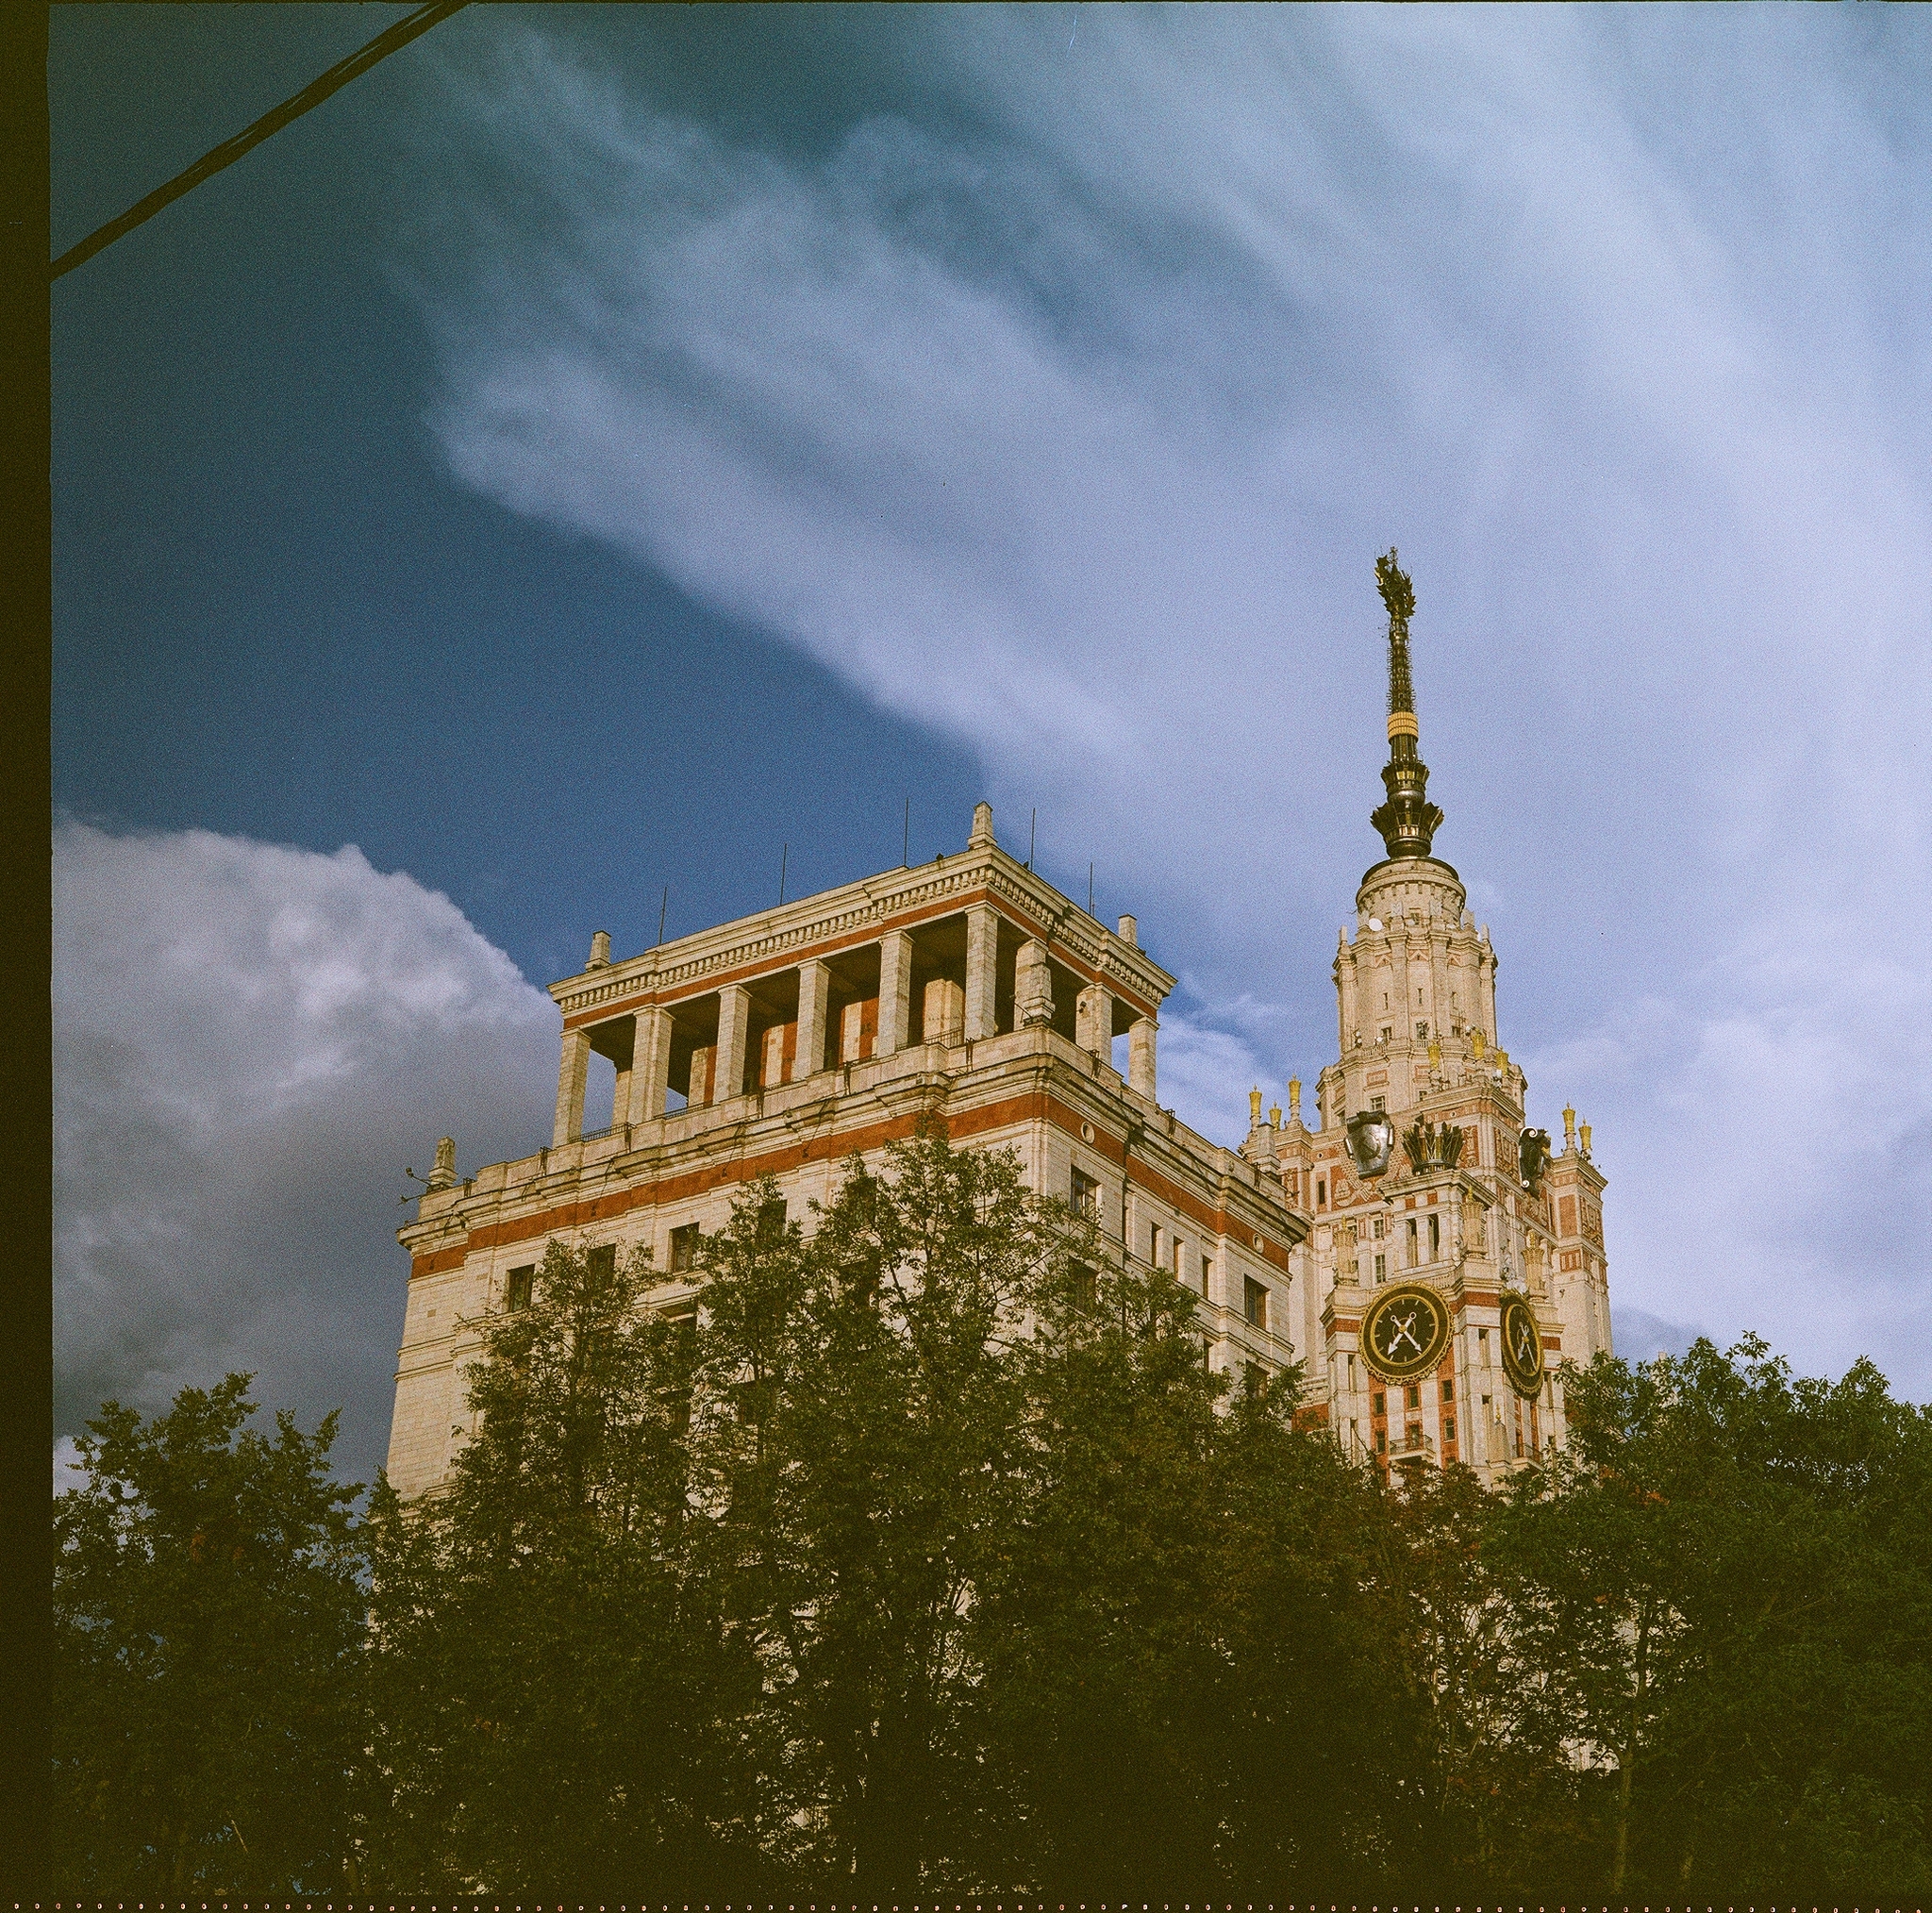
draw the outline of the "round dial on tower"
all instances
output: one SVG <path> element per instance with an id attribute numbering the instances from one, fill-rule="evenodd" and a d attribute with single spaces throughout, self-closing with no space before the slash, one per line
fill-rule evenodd
<path id="1" fill-rule="evenodd" d="M 1540 1392 L 1543 1372 L 1543 1355 L 1541 1332 L 1531 1308 L 1520 1295 L 1507 1294 L 1502 1301 L 1500 1328 L 1505 1372 L 1517 1393 L 1532 1399 Z"/>
<path id="2" fill-rule="evenodd" d="M 1450 1328 L 1448 1309 L 1435 1289 L 1420 1284 L 1406 1284 L 1383 1290 L 1371 1305 L 1362 1322 L 1360 1334 L 1363 1356 L 1370 1369 L 1385 1381 L 1406 1382 L 1435 1369 L 1449 1345 Z"/>

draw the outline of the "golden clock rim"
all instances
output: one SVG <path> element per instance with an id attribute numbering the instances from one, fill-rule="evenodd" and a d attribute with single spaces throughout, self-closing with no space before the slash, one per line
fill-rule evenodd
<path id="1" fill-rule="evenodd" d="M 1526 1298 L 1510 1293 L 1504 1298 L 1499 1312 L 1499 1336 L 1502 1342 L 1503 1365 L 1507 1378 L 1519 1395 L 1530 1401 L 1540 1396 L 1545 1368 L 1541 1327 Z M 1525 1379 L 1511 1355 L 1511 1346 L 1507 1331 L 1510 1315 L 1518 1309 L 1527 1316 L 1533 1328 L 1537 1365 Z"/>
<path id="2" fill-rule="evenodd" d="M 1440 1364 L 1451 1336 L 1450 1313 L 1445 1300 L 1431 1285 L 1413 1281 L 1391 1285 L 1375 1296 L 1363 1315 L 1358 1339 L 1366 1367 L 1382 1381 L 1391 1383 L 1407 1383 L 1434 1371 Z M 1424 1357 L 1391 1366 L 1374 1348 L 1373 1330 L 1377 1318 L 1406 1295 L 1425 1299 L 1435 1311 L 1435 1327 Z"/>

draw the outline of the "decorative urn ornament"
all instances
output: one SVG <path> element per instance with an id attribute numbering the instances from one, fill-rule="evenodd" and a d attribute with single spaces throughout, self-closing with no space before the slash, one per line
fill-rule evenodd
<path id="1" fill-rule="evenodd" d="M 1375 1180 L 1387 1172 L 1395 1148 L 1396 1133 L 1394 1123 L 1385 1111 L 1372 1109 L 1358 1112 L 1347 1119 L 1346 1139 L 1349 1155 L 1363 1180 Z"/>

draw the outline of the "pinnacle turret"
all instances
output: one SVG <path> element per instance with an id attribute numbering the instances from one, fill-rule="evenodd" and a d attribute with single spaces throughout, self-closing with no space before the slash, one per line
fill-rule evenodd
<path id="1" fill-rule="evenodd" d="M 1384 840 L 1390 858 L 1429 857 L 1434 830 L 1443 822 L 1443 812 L 1426 799 L 1427 768 L 1419 756 L 1419 724 L 1416 717 L 1408 652 L 1408 623 L 1415 602 L 1410 579 L 1397 566 L 1395 548 L 1375 562 L 1378 587 L 1389 614 L 1389 762 L 1382 771 L 1388 799 L 1370 819 Z"/>

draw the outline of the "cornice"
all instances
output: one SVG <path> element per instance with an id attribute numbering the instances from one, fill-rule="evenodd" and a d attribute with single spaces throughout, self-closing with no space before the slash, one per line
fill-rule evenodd
<path id="1" fill-rule="evenodd" d="M 939 857 L 932 864 L 889 872 L 673 940 L 636 956 L 552 982 L 547 990 L 567 1019 L 581 1019 L 587 1011 L 696 994 L 724 980 L 783 969 L 819 948 L 830 954 L 931 917 L 946 915 L 980 897 L 1046 942 L 1053 953 L 1093 981 L 1118 985 L 1123 995 L 1158 1008 L 1178 979 L 996 847 Z"/>
<path id="2" fill-rule="evenodd" d="M 1288 1209 L 1277 1183 L 1136 1093 L 1109 1069 L 1051 1031 L 1041 1029 L 1022 1043 L 1013 1037 L 993 1040 L 1006 1053 L 984 1064 L 968 1063 L 963 1050 L 923 1045 L 901 1054 L 905 1063 L 847 1090 L 767 1109 L 746 1097 L 715 1121 L 673 1136 L 658 1134 L 584 1161 L 581 1144 L 566 1145 L 500 1168 L 536 1170 L 517 1180 L 482 1171 L 433 1214 L 398 1230 L 398 1240 L 414 1257 L 440 1256 L 498 1223 L 565 1207 L 590 1211 L 607 1198 L 627 1207 L 634 1192 L 666 1181 L 823 1139 L 832 1142 L 880 1123 L 907 1125 L 921 1106 L 935 1106 L 970 1123 L 976 1111 L 1021 1097 L 1030 1105 L 1025 1120 L 1068 1123 L 1121 1172 L 1144 1184 L 1152 1175 L 1273 1244 L 1272 1256 L 1285 1256 L 1306 1235 L 1306 1221 Z"/>

